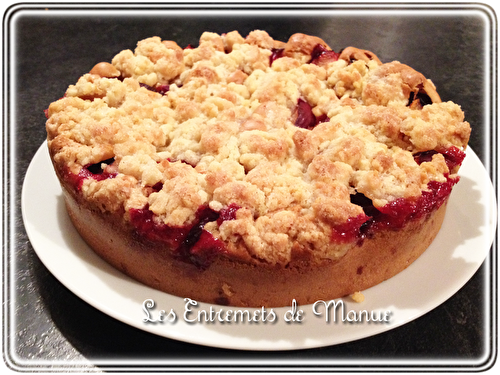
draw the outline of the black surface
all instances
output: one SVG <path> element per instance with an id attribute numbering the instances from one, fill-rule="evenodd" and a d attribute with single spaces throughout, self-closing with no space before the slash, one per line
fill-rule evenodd
<path id="1" fill-rule="evenodd" d="M 298 363 L 312 369 L 338 369 L 345 365 L 352 368 L 369 366 L 366 360 L 377 360 L 380 366 L 399 366 L 395 360 L 418 367 L 461 367 L 478 368 L 488 365 L 496 354 L 489 335 L 493 324 L 489 315 L 493 296 L 487 287 L 491 282 L 493 266 L 487 264 L 453 297 L 421 318 L 382 334 L 354 342 L 316 349 L 279 352 L 248 352 L 218 349 L 189 344 L 151 335 L 116 321 L 85 303 L 69 291 L 50 274 L 37 257 L 26 235 L 21 218 L 20 192 L 25 172 L 33 156 L 45 138 L 45 119 L 43 110 L 97 62 L 108 61 L 122 49 L 133 49 L 138 40 L 155 35 L 174 40 L 180 45 L 197 44 L 199 35 L 205 30 L 220 33 L 238 30 L 243 35 L 254 29 L 263 29 L 276 39 L 286 41 L 291 34 L 298 32 L 321 36 L 335 51 L 350 45 L 372 50 L 384 61 L 398 60 L 411 66 L 433 80 L 443 100 L 451 100 L 461 105 L 473 129 L 470 145 L 487 166 L 491 140 L 486 134 L 494 125 L 495 114 L 483 111 L 492 99 L 486 96 L 494 75 L 484 67 L 491 57 L 485 46 L 495 49 L 485 37 L 497 26 L 489 11 L 479 7 L 445 9 L 444 13 L 433 9 L 416 8 L 393 14 L 386 9 L 347 9 L 323 8 L 310 15 L 301 10 L 296 12 L 247 10 L 241 13 L 199 9 L 183 15 L 157 9 L 144 15 L 137 10 L 122 14 L 114 7 L 108 15 L 96 9 L 86 13 L 73 8 L 64 13 L 59 8 L 31 8 L 20 6 L 11 10 L 6 20 L 10 39 L 4 39 L 8 54 L 4 57 L 9 80 L 8 92 L 14 95 L 6 108 L 9 122 L 3 132 L 13 144 L 4 146 L 4 151 L 15 150 L 15 157 L 6 156 L 5 172 L 15 171 L 15 176 L 4 188 L 11 188 L 14 194 L 14 205 L 8 207 L 7 219 L 14 232 L 7 240 L 4 306 L 6 310 L 5 327 L 8 333 L 4 353 L 9 365 L 25 370 L 35 369 L 46 370 L 81 366 L 85 370 L 122 368 L 124 359 L 130 360 L 128 366 L 144 366 L 144 359 L 161 358 L 160 368 L 175 368 L 173 360 L 188 368 L 209 359 L 216 359 L 218 367 L 233 366 L 234 359 L 246 366 L 258 366 L 266 360 L 278 361 L 280 368 Z"/>

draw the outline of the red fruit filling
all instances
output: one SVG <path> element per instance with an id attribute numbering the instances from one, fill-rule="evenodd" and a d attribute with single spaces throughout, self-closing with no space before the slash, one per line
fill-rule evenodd
<path id="1" fill-rule="evenodd" d="M 217 238 L 213 237 L 211 233 L 203 229 L 202 229 L 201 233 L 196 242 L 192 247 L 185 252 L 185 255 L 190 262 L 194 264 L 201 269 L 205 269 L 209 266 L 216 255 L 223 253 L 226 251 L 224 243 Z"/>
<path id="2" fill-rule="evenodd" d="M 284 48 L 272 48 L 270 57 L 269 63 L 270 67 L 274 61 L 284 56 Z"/>
<path id="3" fill-rule="evenodd" d="M 169 85 L 164 84 L 160 84 L 154 87 L 143 83 L 140 83 L 140 87 L 143 87 L 149 90 L 150 91 L 156 92 L 162 94 L 160 95 L 165 95 L 169 90 Z"/>
<path id="4" fill-rule="evenodd" d="M 344 224 L 333 227 L 332 238 L 335 242 L 340 242 L 344 243 L 351 242 L 360 238 L 360 228 L 370 217 L 365 214 L 361 214 L 357 216 L 349 218 Z"/>
<path id="5" fill-rule="evenodd" d="M 411 92 L 409 98 L 407 106 L 415 107 L 416 108 L 420 108 L 426 105 L 431 104 L 433 103 L 431 98 L 424 92 L 423 91 L 419 91 L 416 95 L 414 92 Z"/>
<path id="6" fill-rule="evenodd" d="M 332 239 L 337 242 L 350 242 L 357 239 L 358 246 L 362 244 L 365 238 L 371 238 L 376 231 L 383 229 L 391 229 L 396 230 L 401 228 L 410 221 L 419 219 L 431 213 L 439 208 L 446 200 L 450 194 L 453 186 L 458 182 L 459 177 L 453 178 L 447 177 L 447 182 L 442 182 L 432 181 L 428 183 L 428 191 L 423 191 L 421 196 L 417 199 L 413 200 L 404 199 L 404 198 L 397 199 L 380 208 L 374 207 L 371 200 L 362 194 L 358 193 L 351 197 L 351 202 L 360 206 L 363 208 L 364 213 L 354 218 L 350 218 L 345 224 L 334 227 L 332 233 Z"/>
<path id="7" fill-rule="evenodd" d="M 161 182 L 160 182 L 156 183 L 156 184 L 152 186 L 152 190 L 155 192 L 159 192 L 163 187 L 163 183 Z"/>
<path id="8" fill-rule="evenodd" d="M 317 117 L 313 114 L 311 105 L 302 99 L 299 98 L 295 111 L 296 119 L 294 125 L 301 128 L 307 129 L 311 129 L 315 127 L 318 123 L 329 121 L 329 118 L 324 114 L 321 116 Z"/>
<path id="9" fill-rule="evenodd" d="M 428 162 L 432 161 L 432 156 L 438 153 L 443 155 L 446 163 L 450 171 L 456 167 L 461 165 L 466 155 L 465 153 L 455 146 L 452 146 L 446 149 L 433 150 L 416 153 L 414 156 L 415 160 L 419 165 L 424 162 Z"/>
<path id="10" fill-rule="evenodd" d="M 313 64 L 318 65 L 331 62 L 338 61 L 340 54 L 332 50 L 326 49 L 328 48 L 321 44 L 317 44 L 313 49 L 311 53 L 311 58 L 309 63 Z M 271 48 L 271 54 L 269 60 L 271 66 L 274 61 L 284 56 L 284 48 Z"/>
<path id="11" fill-rule="evenodd" d="M 114 158 L 110 158 L 101 162 L 93 164 L 89 164 L 83 167 L 78 174 L 74 174 L 66 170 L 65 179 L 71 182 L 75 186 L 77 190 L 81 190 L 82 185 L 84 180 L 91 178 L 97 181 L 101 181 L 107 179 L 116 177 L 118 173 L 112 168 L 107 168 L 114 163 Z M 103 163 L 109 165 L 105 169 L 101 168 Z"/>
<path id="12" fill-rule="evenodd" d="M 324 46 L 320 44 L 317 44 L 313 49 L 311 53 L 311 59 L 309 63 L 317 65 L 322 65 L 320 64 L 338 61 L 340 54 L 333 51 L 334 50 L 329 50 Z"/>
<path id="13" fill-rule="evenodd" d="M 226 252 L 224 243 L 203 228 L 207 223 L 216 221 L 220 225 L 223 221 L 235 219 L 235 213 L 240 207 L 232 204 L 218 212 L 214 211 L 207 206 L 200 206 L 196 213 L 196 218 L 192 224 L 184 226 L 170 226 L 163 223 L 155 221 L 154 213 L 150 211 L 148 206 L 142 209 L 133 209 L 129 210 L 131 223 L 136 229 L 137 233 L 151 241 L 165 243 L 172 249 L 176 257 L 181 260 L 196 265 L 199 269 L 204 269 L 208 267 L 216 255 Z"/>
<path id="14" fill-rule="evenodd" d="M 241 207 L 233 203 L 230 204 L 230 205 L 220 210 L 219 217 L 217 220 L 217 224 L 220 226 L 224 221 L 232 220 L 236 220 L 236 213 Z"/>
<path id="15" fill-rule="evenodd" d="M 222 242 L 212 236 L 204 227 L 209 222 L 216 221 L 220 215 L 207 206 L 201 206 L 196 213 L 196 219 L 194 223 L 179 247 L 176 250 L 176 255 L 182 260 L 193 263 L 200 268 L 206 268 L 215 255 L 226 250 Z"/>
<path id="16" fill-rule="evenodd" d="M 190 227 L 174 227 L 168 226 L 163 223 L 156 222 L 154 213 L 150 211 L 147 205 L 144 209 L 133 209 L 129 210 L 131 222 L 139 234 L 151 241 L 161 241 L 173 248 L 178 248 L 189 232 Z"/>

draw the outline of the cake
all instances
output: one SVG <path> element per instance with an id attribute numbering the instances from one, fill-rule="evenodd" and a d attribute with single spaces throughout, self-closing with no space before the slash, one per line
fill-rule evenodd
<path id="1" fill-rule="evenodd" d="M 296 33 L 285 42 L 274 40 L 266 31 L 254 30 L 245 37 L 235 30 L 221 35 L 204 31 L 197 46 L 181 47 L 175 42 L 155 36 L 139 41 L 134 50 L 124 49 L 107 62 L 98 63 L 69 87 L 62 98 L 50 104 L 46 112 L 47 143 L 53 167 L 60 182 L 68 214 L 81 236 L 99 256 L 127 275 L 151 287 L 176 296 L 214 304 L 247 307 L 288 306 L 294 298 L 299 305 L 343 297 L 377 285 L 404 270 L 424 252 L 440 230 L 452 188 L 459 180 L 458 171 L 464 158 L 471 129 L 459 105 L 441 100 L 432 81 L 406 64 L 396 61 L 384 63 L 372 52 L 351 46 L 336 52 L 320 37 Z"/>

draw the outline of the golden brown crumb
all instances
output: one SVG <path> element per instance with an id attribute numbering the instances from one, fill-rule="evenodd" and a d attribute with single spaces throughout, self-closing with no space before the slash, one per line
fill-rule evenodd
<path id="1" fill-rule="evenodd" d="M 450 171 L 440 153 L 419 165 L 412 156 L 417 152 L 447 148 L 453 145 L 464 150 L 471 131 L 459 106 L 450 102 L 441 102 L 432 83 L 421 74 L 398 62 L 383 64 L 369 50 L 345 49 L 340 59 L 311 65 L 311 53 L 318 44 L 330 50 L 324 39 L 296 33 L 286 42 L 275 41 L 265 31 L 255 30 L 245 38 L 235 31 L 223 35 L 207 32 L 201 35 L 199 47 L 183 49 L 175 43 L 156 36 L 139 41 L 135 49 L 121 51 L 108 63 L 100 64 L 68 88 L 65 97 L 49 105 L 47 126 L 48 142 L 56 167 L 78 174 L 82 168 L 113 158 L 117 177 L 103 180 L 84 179 L 80 193 L 98 209 L 118 213 L 128 220 L 127 210 L 147 207 L 164 223 L 171 226 L 182 226 L 193 221 L 200 205 L 207 205 L 218 210 L 233 203 L 242 207 L 234 220 L 211 226 L 213 234 L 233 247 L 244 249 L 252 257 L 272 264 L 289 262 L 293 251 L 309 251 L 315 259 L 338 259 L 353 244 L 331 247 L 331 228 L 363 213 L 362 207 L 350 201 L 351 193 L 363 193 L 377 208 L 400 198 L 417 199 L 430 181 L 443 181 Z M 327 119 L 309 130 L 295 125 L 301 115 L 298 110 L 298 101 L 307 103 L 313 116 Z M 433 104 L 409 106 L 409 97 L 423 92 L 433 99 Z M 271 63 L 272 48 L 283 48 L 283 56 Z"/>
<path id="2" fill-rule="evenodd" d="M 351 297 L 355 302 L 360 303 L 364 301 L 365 297 L 361 292 L 356 292 L 352 294 Z"/>

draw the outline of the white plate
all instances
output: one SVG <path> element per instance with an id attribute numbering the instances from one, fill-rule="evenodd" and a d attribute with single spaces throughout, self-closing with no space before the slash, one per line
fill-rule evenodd
<path id="1" fill-rule="evenodd" d="M 105 313 L 129 325 L 154 334 L 181 341 L 216 347 L 247 350 L 286 350 L 310 348 L 338 344 L 367 337 L 392 329 L 415 319 L 436 307 L 453 295 L 471 278 L 486 258 L 493 240 L 496 224 L 496 203 L 493 188 L 485 168 L 470 148 L 460 173 L 461 181 L 453 190 L 442 229 L 428 250 L 406 270 L 387 281 L 363 292 L 366 301 L 357 304 L 349 299 L 339 300 L 337 309 L 330 308 L 330 322 L 326 322 L 325 315 L 314 315 L 313 305 L 297 307 L 303 311 L 303 322 L 287 323 L 284 318 L 287 308 L 272 309 L 276 316 L 274 323 L 268 321 L 228 323 L 188 322 L 193 316 L 184 317 L 185 300 L 142 285 L 117 271 L 99 258 L 86 244 L 73 227 L 65 210 L 60 187 L 55 175 L 44 143 L 36 153 L 27 171 L 22 192 L 22 213 L 28 236 L 38 256 L 51 273 L 70 290 L 86 302 Z M 155 301 L 156 307 L 152 312 L 152 318 L 158 319 L 160 310 L 173 310 L 177 317 L 175 323 L 144 323 L 143 303 L 149 299 Z M 372 322 L 350 323 L 341 319 L 347 315 L 351 318 L 362 309 L 377 317 L 390 311 L 387 323 Z M 199 304 L 193 311 L 210 310 L 211 305 Z M 215 310 L 233 310 L 227 307 L 213 306 Z M 319 306 L 317 311 L 324 314 L 325 306 Z M 270 309 L 267 309 L 267 320 L 271 318 Z M 253 313 L 256 309 L 241 309 Z"/>

